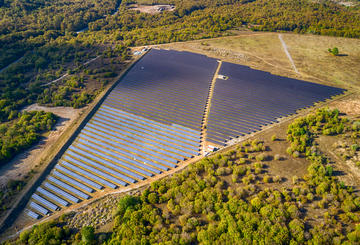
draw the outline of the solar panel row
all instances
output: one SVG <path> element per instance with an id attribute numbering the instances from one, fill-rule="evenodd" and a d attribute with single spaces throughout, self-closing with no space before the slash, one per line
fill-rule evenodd
<path id="1" fill-rule="evenodd" d="M 30 210 L 26 209 L 25 212 L 27 215 L 34 219 L 39 219 L 40 217 L 41 216 L 36 213 Z"/>
<path id="2" fill-rule="evenodd" d="M 59 197 L 44 189 L 40 187 L 37 188 L 37 192 L 38 192 L 46 197 L 47 197 L 60 204 L 64 206 L 68 206 L 69 204 L 70 203 L 64 200 L 65 199 L 59 198 Z"/>
<path id="3" fill-rule="evenodd" d="M 344 90 L 332 87 L 307 82 L 273 75 L 265 72 L 254 70 L 244 66 L 223 62 L 219 73 L 230 77 L 226 80 L 217 79 L 214 89 L 208 119 L 206 140 L 219 145 L 225 145 L 228 140 L 260 130 L 264 126 L 277 122 L 278 118 L 291 115 L 300 109 L 311 106 L 315 103 L 333 97 L 331 96 L 342 94 Z"/>

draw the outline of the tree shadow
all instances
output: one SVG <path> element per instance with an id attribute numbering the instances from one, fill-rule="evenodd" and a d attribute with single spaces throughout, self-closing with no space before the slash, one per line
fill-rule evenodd
<path id="1" fill-rule="evenodd" d="M 344 176 L 345 174 L 343 171 L 339 170 L 335 170 L 332 172 L 332 176 Z"/>

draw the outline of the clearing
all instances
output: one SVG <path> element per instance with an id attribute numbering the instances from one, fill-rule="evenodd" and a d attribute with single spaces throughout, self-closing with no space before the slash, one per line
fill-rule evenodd
<path id="1" fill-rule="evenodd" d="M 146 5 L 134 4 L 130 4 L 132 5 L 128 5 L 128 7 L 130 10 L 139 11 L 143 13 L 153 14 L 157 14 L 166 11 L 174 11 L 175 9 L 176 8 L 172 5 Z"/>
<path id="2" fill-rule="evenodd" d="M 14 159 L 5 165 L 0 169 L 0 184 L 1 186 L 5 185 L 11 179 L 22 179 L 26 175 L 39 164 L 41 164 L 42 160 L 45 156 L 49 148 L 56 142 L 59 137 L 78 116 L 82 112 L 87 108 L 75 109 L 71 107 L 50 107 L 40 106 L 36 103 L 25 108 L 24 111 L 40 111 L 51 112 L 59 117 L 58 121 L 54 129 L 42 140 L 37 144 L 28 150 L 25 151 L 16 156 Z"/>

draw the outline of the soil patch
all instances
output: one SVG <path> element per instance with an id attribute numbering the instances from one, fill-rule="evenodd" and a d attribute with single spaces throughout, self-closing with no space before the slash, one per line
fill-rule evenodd
<path id="1" fill-rule="evenodd" d="M 161 13 L 165 11 L 174 11 L 175 9 L 176 8 L 172 5 L 146 5 L 132 4 L 127 7 L 131 10 L 139 11 L 143 13 L 156 14 Z"/>

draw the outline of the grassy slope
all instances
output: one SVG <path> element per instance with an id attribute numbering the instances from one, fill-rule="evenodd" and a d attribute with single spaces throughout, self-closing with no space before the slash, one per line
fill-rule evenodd
<path id="1" fill-rule="evenodd" d="M 320 83 L 348 88 L 360 88 L 360 83 L 358 79 L 360 76 L 360 69 L 358 69 L 360 62 L 360 40 L 356 39 L 342 38 L 311 35 L 283 34 L 283 38 L 287 45 L 290 53 L 300 74 L 299 76 L 292 70 L 291 65 L 284 52 L 277 33 L 257 33 L 245 32 L 236 36 L 213 39 L 202 41 L 193 41 L 189 42 L 168 44 L 163 46 L 179 49 L 202 53 L 228 61 L 237 63 L 249 66 L 253 68 L 270 72 L 274 74 L 297 78 Z M 327 50 L 335 46 L 339 48 L 341 54 L 345 55 L 335 57 L 330 55 Z M 245 55 L 243 58 L 234 57 L 234 53 Z M 224 50 L 230 51 L 224 56 Z"/>

